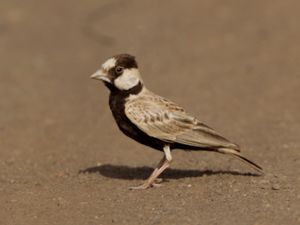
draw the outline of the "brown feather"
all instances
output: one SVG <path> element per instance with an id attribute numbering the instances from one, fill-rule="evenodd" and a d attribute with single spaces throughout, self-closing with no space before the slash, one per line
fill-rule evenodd
<path id="1" fill-rule="evenodd" d="M 186 113 L 183 108 L 166 99 L 156 95 L 146 89 L 137 96 L 128 99 L 125 105 L 125 112 L 130 121 L 136 125 L 140 129 L 148 135 L 168 142 L 189 145 L 194 147 L 213 148 L 217 148 L 221 147 L 232 148 L 238 150 L 239 148 L 237 145 L 232 143 L 220 135 L 211 128 L 202 123 L 194 117 Z"/>

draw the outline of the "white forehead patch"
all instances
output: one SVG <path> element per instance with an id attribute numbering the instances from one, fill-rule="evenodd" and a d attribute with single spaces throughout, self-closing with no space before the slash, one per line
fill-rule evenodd
<path id="1" fill-rule="evenodd" d="M 115 58 L 111 58 L 109 59 L 102 64 L 102 68 L 105 70 L 108 70 L 114 67 L 115 67 L 116 63 L 116 59 Z"/>
<path id="2" fill-rule="evenodd" d="M 128 90 L 132 88 L 137 85 L 141 80 L 142 83 L 138 69 L 134 68 L 130 69 L 126 69 L 124 70 L 122 75 L 115 79 L 114 82 L 115 86 L 120 90 Z"/>

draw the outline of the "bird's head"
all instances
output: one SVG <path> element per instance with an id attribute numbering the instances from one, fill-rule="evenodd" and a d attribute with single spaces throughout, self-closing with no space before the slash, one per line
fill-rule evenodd
<path id="1" fill-rule="evenodd" d="M 101 68 L 94 73 L 90 78 L 101 80 L 105 83 L 108 88 L 112 90 L 113 89 L 121 91 L 127 91 L 137 86 L 142 86 L 142 80 L 139 72 L 137 63 L 134 56 L 127 54 L 119 54 L 108 59 L 102 64 Z"/>

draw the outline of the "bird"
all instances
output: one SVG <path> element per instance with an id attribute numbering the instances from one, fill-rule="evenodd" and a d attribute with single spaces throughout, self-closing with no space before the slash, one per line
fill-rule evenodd
<path id="1" fill-rule="evenodd" d="M 145 85 L 140 74 L 135 56 L 125 53 L 109 57 L 96 72 L 91 75 L 92 79 L 101 80 L 110 91 L 109 98 L 109 105 L 113 116 L 120 130 L 127 136 L 142 144 L 150 147 L 156 150 L 163 152 L 163 157 L 151 174 L 141 185 L 130 187 L 133 190 L 148 189 L 146 188 L 161 186 L 159 182 L 159 176 L 164 170 L 168 168 L 173 160 L 172 151 L 178 149 L 189 151 L 208 151 L 231 155 L 246 163 L 262 174 L 263 169 L 258 165 L 241 154 L 239 145 L 235 144 L 219 134 L 215 130 L 188 113 L 184 108 L 171 101 L 148 90 Z"/>

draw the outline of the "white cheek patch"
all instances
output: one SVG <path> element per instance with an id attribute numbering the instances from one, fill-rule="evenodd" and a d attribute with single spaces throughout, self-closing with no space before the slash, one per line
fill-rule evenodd
<path id="1" fill-rule="evenodd" d="M 139 71 L 135 68 L 133 69 L 125 69 L 122 75 L 115 79 L 114 83 L 116 87 L 120 90 L 128 90 L 132 88 L 138 84 L 140 80 L 140 78 Z"/>
<path id="2" fill-rule="evenodd" d="M 116 59 L 115 58 L 111 58 L 109 59 L 102 64 L 102 68 L 107 71 L 112 68 L 115 67 L 116 63 Z"/>

